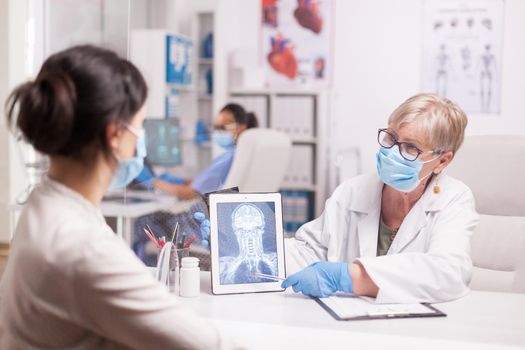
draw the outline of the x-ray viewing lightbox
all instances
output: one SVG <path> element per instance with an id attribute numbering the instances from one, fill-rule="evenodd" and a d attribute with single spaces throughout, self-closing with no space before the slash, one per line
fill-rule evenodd
<path id="1" fill-rule="evenodd" d="M 212 290 L 213 294 L 247 293 L 254 292 L 283 291 L 280 285 L 286 275 L 285 268 L 283 225 L 281 195 L 277 193 L 229 193 L 227 194 L 211 194 L 209 198 L 210 210 L 210 238 L 211 256 Z"/>

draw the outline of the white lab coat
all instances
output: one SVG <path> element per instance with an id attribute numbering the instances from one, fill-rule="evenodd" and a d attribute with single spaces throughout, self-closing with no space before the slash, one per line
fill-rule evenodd
<path id="1" fill-rule="evenodd" d="M 472 264 L 470 256 L 470 237 L 479 220 L 472 192 L 465 184 L 443 174 L 433 178 L 426 191 L 406 216 L 387 254 L 377 258 L 377 246 L 383 184 L 376 174 L 366 174 L 348 180 L 339 186 L 327 201 L 323 214 L 318 218 L 302 226 L 297 232 L 295 238 L 286 240 L 286 248 L 287 274 L 293 273 L 316 261 L 322 260 L 344 262 L 358 262 L 363 265 L 369 275 L 379 289 L 376 301 L 380 303 L 438 302 L 462 297 L 469 291 L 468 286 L 471 275 Z M 432 191 L 436 180 L 442 190 L 437 194 Z"/>
<path id="2" fill-rule="evenodd" d="M 227 349 L 238 348 L 209 322 L 199 317 L 162 287 L 123 241 L 116 236 L 106 224 L 99 210 L 79 194 L 61 184 L 46 178 L 33 192 L 21 215 L 11 247 L 7 266 L 1 281 L 0 292 L 0 349 Z"/>

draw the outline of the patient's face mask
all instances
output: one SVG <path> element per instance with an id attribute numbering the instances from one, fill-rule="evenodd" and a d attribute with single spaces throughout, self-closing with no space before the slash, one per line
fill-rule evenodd
<path id="1" fill-rule="evenodd" d="M 146 156 L 146 147 L 145 134 L 144 130 L 138 130 L 128 125 L 125 126 L 130 132 L 136 136 L 136 154 L 133 158 L 124 160 L 119 157 L 116 153 L 113 153 L 118 162 L 117 168 L 113 176 L 109 189 L 116 189 L 123 188 L 129 184 L 133 179 L 139 175 L 143 168 L 144 163 L 144 159 Z"/>
<path id="2" fill-rule="evenodd" d="M 234 138 L 231 132 L 224 130 L 214 130 L 212 134 L 212 141 L 219 146 L 225 149 L 232 148 L 235 144 Z"/>
<path id="3" fill-rule="evenodd" d="M 391 148 L 380 147 L 380 148 L 376 156 L 377 170 L 382 181 L 387 185 L 401 192 L 411 192 L 426 178 L 432 174 L 432 171 L 420 179 L 419 174 L 424 164 L 439 158 L 439 155 L 431 160 L 425 161 L 418 159 L 413 161 L 409 161 L 402 157 L 397 145 Z"/>

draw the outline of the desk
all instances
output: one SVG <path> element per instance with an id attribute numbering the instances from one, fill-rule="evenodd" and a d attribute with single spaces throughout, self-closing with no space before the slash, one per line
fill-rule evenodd
<path id="1" fill-rule="evenodd" d="M 525 349 L 525 294 L 516 294 L 474 291 L 465 297 L 451 302 L 435 304 L 437 308 L 447 313 L 448 317 L 363 321 L 337 321 L 333 318 L 313 300 L 292 292 L 247 294 L 213 296 L 211 292 L 209 272 L 201 272 L 201 297 L 192 299 L 179 298 L 185 303 L 191 306 L 202 316 L 212 321 L 221 329 L 237 337 L 242 343 L 250 346 L 254 349 L 380 349 L 501 349 Z"/>
<path id="2" fill-rule="evenodd" d="M 186 200 L 182 201 L 172 196 L 152 192 L 126 190 L 126 198 L 140 199 L 147 200 L 143 202 L 127 202 L 109 201 L 103 200 L 101 204 L 101 211 L 105 217 L 115 217 L 117 220 L 116 233 L 131 245 L 132 239 L 133 221 L 138 217 L 160 211 L 167 211 L 174 214 L 184 213 L 190 209 L 198 200 Z"/>
<path id="3" fill-rule="evenodd" d="M 138 217 L 160 211 L 167 211 L 174 214 L 179 214 L 188 211 L 199 200 L 180 200 L 172 196 L 155 192 L 135 191 L 127 190 L 125 194 L 127 198 L 142 199 L 147 201 L 135 203 L 135 202 L 102 201 L 100 206 L 102 214 L 106 217 L 115 217 L 117 222 L 116 229 L 116 233 L 131 245 L 132 243 L 132 237 L 133 221 Z M 11 231 L 10 234 L 10 241 L 12 238 L 19 214 L 23 208 L 23 205 L 14 203 L 9 206 Z M 123 195 L 122 191 L 109 194 L 112 195 Z"/>

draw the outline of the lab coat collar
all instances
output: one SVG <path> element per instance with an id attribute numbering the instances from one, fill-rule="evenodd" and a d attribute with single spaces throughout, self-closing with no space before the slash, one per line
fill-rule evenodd
<path id="1" fill-rule="evenodd" d="M 357 224 L 358 234 L 360 246 L 360 256 L 365 257 L 376 256 L 381 204 L 382 189 L 384 185 L 377 175 L 374 177 L 370 177 L 370 181 L 362 187 L 357 190 L 350 205 L 350 210 L 360 214 L 360 218 Z M 433 191 L 434 186 L 446 179 L 444 175 L 433 176 L 424 193 L 407 215 L 402 224 L 389 250 L 389 254 L 395 253 L 400 251 L 418 235 L 420 231 L 427 223 L 427 213 L 435 211 L 440 211 L 447 202 L 440 200 L 440 193 L 436 194 Z"/>
<path id="2" fill-rule="evenodd" d="M 371 257 L 376 256 L 378 235 L 380 209 L 381 197 L 383 185 L 378 176 L 368 176 L 365 183 L 357 188 L 355 188 L 352 194 L 352 199 L 350 205 L 350 211 L 358 213 L 357 232 L 359 241 L 360 257 Z"/>
<path id="3" fill-rule="evenodd" d="M 384 185 L 377 174 L 375 176 L 371 176 L 363 186 L 357 189 L 355 193 L 352 194 L 352 200 L 350 204 L 350 211 L 366 214 L 374 213 L 380 206 L 382 194 L 382 190 Z M 440 200 L 440 193 L 436 194 L 432 191 L 436 184 L 439 184 L 447 181 L 448 177 L 443 174 L 433 176 L 425 191 L 416 204 L 422 203 L 421 204 L 425 212 L 439 211 L 446 205 L 445 201 Z"/>
<path id="4" fill-rule="evenodd" d="M 434 187 L 439 183 L 446 180 L 444 175 L 434 175 L 428 185 L 422 196 L 406 216 L 387 254 L 393 254 L 398 253 L 408 245 L 420 232 L 426 225 L 428 221 L 428 214 L 431 212 L 441 211 L 446 204 L 446 201 L 440 200 L 443 195 L 441 191 L 438 193 L 434 193 Z"/>

